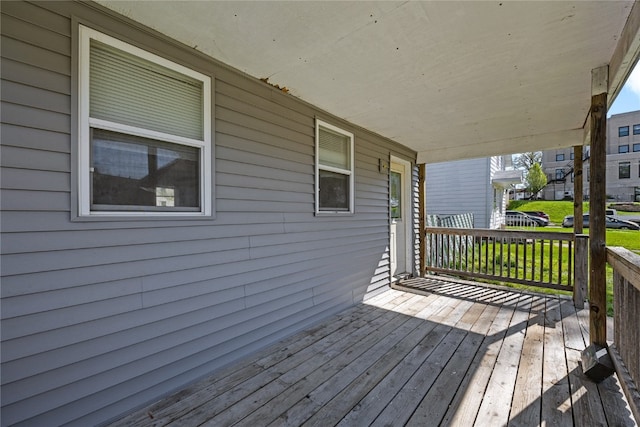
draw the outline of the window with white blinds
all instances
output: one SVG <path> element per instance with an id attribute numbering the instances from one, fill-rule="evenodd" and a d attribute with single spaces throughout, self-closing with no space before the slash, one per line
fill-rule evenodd
<path id="1" fill-rule="evenodd" d="M 354 209 L 354 164 L 353 160 L 354 144 L 354 137 L 352 133 L 343 130 L 320 120 L 316 120 L 316 213 L 353 213 Z"/>
<path id="2" fill-rule="evenodd" d="M 212 215 L 211 128 L 211 77 L 84 26 L 80 26 L 79 61 L 79 210 L 80 216 L 123 215 L 144 216 L 148 215 L 207 216 Z"/>

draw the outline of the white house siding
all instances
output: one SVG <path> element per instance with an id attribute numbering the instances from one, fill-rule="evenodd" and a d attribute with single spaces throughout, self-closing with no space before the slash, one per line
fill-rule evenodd
<path id="1" fill-rule="evenodd" d="M 450 215 L 468 213 L 474 213 L 474 228 L 488 228 L 491 223 L 491 208 L 490 201 L 491 187 L 489 174 L 490 158 L 478 158 L 440 163 L 426 164 L 426 210 L 428 214 L 437 215 Z"/>
<path id="2" fill-rule="evenodd" d="M 504 213 L 507 207 L 507 197 L 505 197 L 506 189 L 491 184 L 489 188 L 489 194 L 487 200 L 487 207 L 490 217 L 489 228 L 499 228 L 504 222 Z M 502 156 L 494 156 L 489 158 L 489 172 L 490 176 L 489 183 L 497 171 L 505 170 L 504 159 Z"/>
<path id="3" fill-rule="evenodd" d="M 2 348 L 2 425 L 93 425 L 110 419 L 173 390 L 385 288 L 389 284 L 388 242 L 388 177 L 379 172 L 379 161 L 393 155 L 414 162 L 415 152 L 329 115 L 280 91 L 91 4 L 2 2 Z M 72 18 L 104 29 L 215 77 L 215 220 L 108 221 L 71 222 L 71 157 L 76 145 L 71 136 L 74 121 L 72 91 Z M 314 120 L 316 116 L 355 133 L 355 216 L 314 217 Z"/>

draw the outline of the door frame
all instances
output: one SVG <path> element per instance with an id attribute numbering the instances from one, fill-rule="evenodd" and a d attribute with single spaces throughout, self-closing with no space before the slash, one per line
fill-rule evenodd
<path id="1" fill-rule="evenodd" d="M 404 170 L 404 176 L 401 213 L 402 211 L 402 220 L 404 227 L 405 239 L 405 246 L 404 251 L 405 257 L 405 263 L 404 268 L 398 266 L 397 270 L 412 274 L 414 273 L 412 261 L 413 257 L 412 246 L 413 248 L 413 223 L 412 225 L 413 217 L 411 209 L 412 203 L 412 189 L 413 183 L 412 166 L 411 162 L 405 160 L 391 155 L 389 171 L 391 171 L 393 164 L 400 165 Z M 391 226 L 390 207 L 389 208 L 389 227 Z M 389 239 L 391 239 L 391 234 L 389 231 Z M 391 248 L 391 244 L 388 246 Z"/>

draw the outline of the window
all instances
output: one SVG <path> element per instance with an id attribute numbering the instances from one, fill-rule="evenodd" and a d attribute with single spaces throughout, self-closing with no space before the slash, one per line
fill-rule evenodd
<path id="1" fill-rule="evenodd" d="M 640 143 L 634 143 L 633 146 L 633 152 L 640 152 Z"/>
<path id="2" fill-rule="evenodd" d="M 565 154 L 563 153 L 557 153 L 556 156 L 555 160 L 558 161 L 564 161 L 565 159 Z"/>
<path id="3" fill-rule="evenodd" d="M 619 145 L 618 148 L 618 153 L 628 153 L 629 151 L 629 145 L 627 144 L 623 145 Z"/>
<path id="4" fill-rule="evenodd" d="M 570 152 L 570 160 L 573 160 L 574 158 L 574 152 L 572 152 L 574 151 Z"/>
<path id="5" fill-rule="evenodd" d="M 587 182 L 591 181 L 590 180 L 590 168 L 588 165 L 585 170 L 586 178 L 587 178 Z"/>
<path id="6" fill-rule="evenodd" d="M 571 172 L 571 176 L 570 180 L 573 184 L 574 180 L 574 172 Z"/>
<path id="7" fill-rule="evenodd" d="M 626 161 L 628 162 L 620 162 L 619 165 L 619 179 L 629 179 L 631 175 L 631 169 L 630 162 Z"/>
<path id="8" fill-rule="evenodd" d="M 555 180 L 563 180 L 564 178 L 564 173 L 562 169 L 556 169 L 555 172 Z"/>
<path id="9" fill-rule="evenodd" d="M 623 127 L 619 127 L 618 131 L 619 137 L 629 136 L 629 126 L 621 126 Z"/>
<path id="10" fill-rule="evenodd" d="M 354 135 L 322 121 L 316 119 L 316 213 L 353 213 L 354 209 L 354 161 L 353 157 L 354 149 Z"/>
<path id="11" fill-rule="evenodd" d="M 210 77 L 86 27 L 80 25 L 79 84 L 79 188 L 78 199 L 80 216 L 168 216 L 201 216 L 212 215 L 211 144 L 211 81 Z"/>
<path id="12" fill-rule="evenodd" d="M 633 127 L 633 135 L 640 135 L 640 124 L 634 124 Z"/>
<path id="13" fill-rule="evenodd" d="M 390 194 L 390 211 L 392 219 L 401 219 L 402 215 L 401 208 L 402 210 L 402 191 L 401 174 L 397 172 L 391 171 L 389 176 L 390 180 L 389 179 L 390 186 L 389 190 Z"/>

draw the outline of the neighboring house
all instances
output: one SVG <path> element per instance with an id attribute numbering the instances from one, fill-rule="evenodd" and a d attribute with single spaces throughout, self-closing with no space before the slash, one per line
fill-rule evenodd
<path id="1" fill-rule="evenodd" d="M 504 217 L 508 201 L 508 192 L 514 185 L 522 182 L 522 172 L 514 170 L 504 170 L 511 165 L 510 156 L 492 156 L 494 157 L 481 158 L 430 164 L 426 168 L 426 211 L 432 215 L 445 216 L 468 213 L 473 213 L 474 228 L 497 228 L 504 223 Z"/>
<path id="2" fill-rule="evenodd" d="M 611 200 L 618 201 L 640 201 L 640 110 L 611 116 L 607 121 L 607 160 L 606 193 Z M 543 167 L 548 177 L 548 184 L 544 190 L 544 198 L 548 200 L 560 200 L 566 197 L 573 197 L 573 188 L 574 176 L 573 171 L 574 161 L 573 148 L 543 151 Z M 583 196 L 588 200 L 589 192 L 589 147 L 585 147 L 583 157 Z"/>

